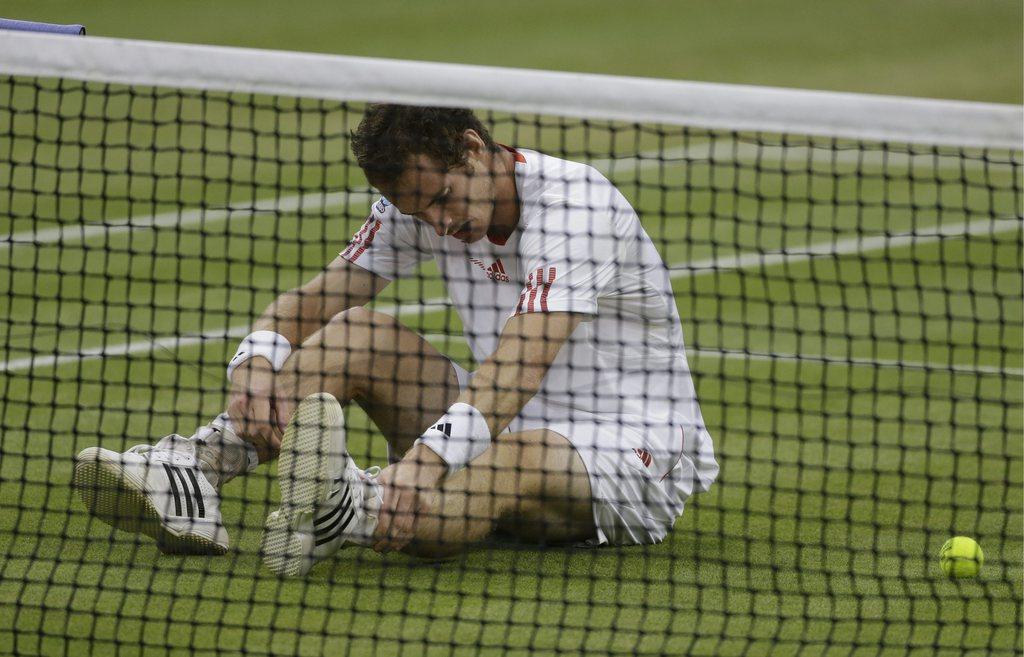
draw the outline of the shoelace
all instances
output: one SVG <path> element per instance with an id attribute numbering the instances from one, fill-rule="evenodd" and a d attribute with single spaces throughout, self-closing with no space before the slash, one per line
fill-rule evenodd
<path id="1" fill-rule="evenodd" d="M 186 439 L 179 437 L 169 445 L 164 443 L 170 436 L 161 439 L 156 445 L 144 444 L 135 445 L 128 449 L 127 452 L 141 455 L 145 455 L 150 452 L 160 451 L 178 454 L 183 456 L 195 458 L 195 446 Z M 179 448 L 184 446 L 184 449 Z"/>

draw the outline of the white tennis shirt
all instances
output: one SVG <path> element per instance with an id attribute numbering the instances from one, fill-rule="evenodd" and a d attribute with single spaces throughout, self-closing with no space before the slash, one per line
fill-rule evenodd
<path id="1" fill-rule="evenodd" d="M 540 390 L 519 415 L 533 425 L 582 417 L 635 426 L 670 425 L 683 431 L 655 432 L 651 435 L 683 437 L 653 441 L 650 451 L 663 468 L 671 469 L 683 456 L 692 461 L 700 489 L 709 486 L 717 473 L 711 439 L 704 426 L 684 350 L 683 335 L 666 266 L 630 204 L 612 183 L 594 168 L 527 150 L 513 150 L 521 211 L 519 225 L 504 244 L 486 238 L 469 245 L 450 236 L 440 238 L 430 226 L 400 212 L 383 197 L 373 205 L 372 213 L 341 255 L 353 263 L 389 280 L 409 274 L 420 262 L 435 259 L 476 361 L 481 364 L 495 351 L 507 319 L 521 313 L 574 312 L 585 316 L 553 362 Z"/>

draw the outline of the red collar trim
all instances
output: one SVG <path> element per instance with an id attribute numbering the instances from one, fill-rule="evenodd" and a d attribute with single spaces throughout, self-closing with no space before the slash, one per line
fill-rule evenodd
<path id="1" fill-rule="evenodd" d="M 489 232 L 486 237 L 493 244 L 500 246 L 504 246 L 508 240 L 511 235 L 505 236 L 492 236 Z"/>
<path id="2" fill-rule="evenodd" d="M 525 156 L 520 153 L 519 151 L 512 147 L 502 144 L 497 144 L 502 148 L 507 151 L 513 154 L 515 162 L 525 164 L 526 160 Z"/>

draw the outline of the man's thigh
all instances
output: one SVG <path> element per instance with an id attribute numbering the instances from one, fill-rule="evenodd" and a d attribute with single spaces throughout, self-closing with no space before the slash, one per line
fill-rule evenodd
<path id="1" fill-rule="evenodd" d="M 389 315 L 365 309 L 359 317 L 366 330 L 359 340 L 363 349 L 362 363 L 357 364 L 364 373 L 364 382 L 353 397 L 388 440 L 393 458 L 399 458 L 425 430 L 453 404 L 460 394 L 459 380 L 454 364 L 424 338 Z"/>
<path id="2" fill-rule="evenodd" d="M 496 525 L 498 531 L 526 541 L 552 543 L 568 543 L 591 540 L 596 534 L 593 519 L 593 508 L 589 475 L 580 456 L 565 436 L 545 429 L 502 434 L 494 441 L 494 462 L 478 464 L 492 471 L 496 489 L 510 498 L 501 504 L 503 511 Z"/>

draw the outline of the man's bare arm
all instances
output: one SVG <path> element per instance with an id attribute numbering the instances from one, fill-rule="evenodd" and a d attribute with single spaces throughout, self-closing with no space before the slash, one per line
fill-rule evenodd
<path id="1" fill-rule="evenodd" d="M 294 348 L 325 325 L 340 312 L 369 302 L 388 284 L 387 280 L 351 263 L 339 256 L 314 278 L 302 286 L 281 294 L 262 314 L 253 327 L 253 331 L 262 330 L 274 331 L 286 338 Z M 227 411 L 237 432 L 255 446 L 261 462 L 265 462 L 275 455 L 280 445 L 280 421 L 274 414 L 275 372 L 267 358 L 256 356 L 239 365 L 231 375 L 232 388 Z"/>
<path id="2" fill-rule="evenodd" d="M 458 400 L 476 408 L 485 418 L 493 436 L 503 430 L 539 390 L 548 370 L 566 341 L 582 320 L 582 315 L 562 312 L 547 313 L 529 313 L 515 316 L 509 319 L 502 333 L 498 347 L 488 360 L 484 362 L 474 375 L 471 384 Z"/>
<path id="3" fill-rule="evenodd" d="M 368 303 L 388 284 L 387 280 L 351 263 L 339 255 L 318 275 L 302 286 L 281 294 L 262 314 L 253 326 L 253 330 L 271 330 L 287 338 L 292 345 L 298 345 L 311 335 L 322 328 L 328 321 L 342 311 Z"/>

